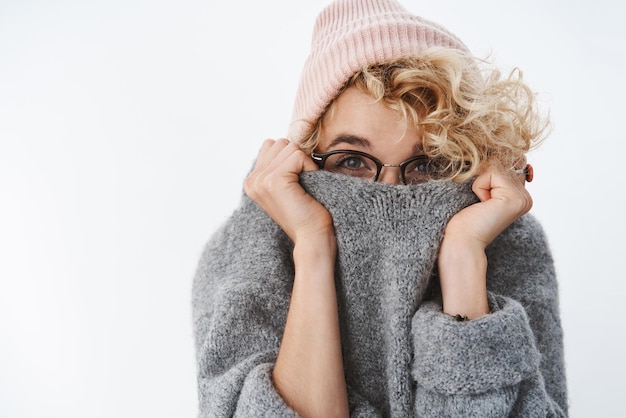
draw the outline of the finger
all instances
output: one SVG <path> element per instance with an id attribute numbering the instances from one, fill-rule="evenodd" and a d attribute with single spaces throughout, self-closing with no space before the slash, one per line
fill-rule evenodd
<path id="1" fill-rule="evenodd" d="M 532 206 L 532 198 L 525 186 L 524 176 L 511 175 L 511 172 L 495 171 L 489 171 L 489 184 L 487 187 L 487 181 L 482 178 L 477 188 L 481 192 L 480 188 L 484 189 L 489 187 L 489 193 L 490 199 L 504 202 L 508 208 L 518 216 L 529 211 Z"/>
<path id="2" fill-rule="evenodd" d="M 478 175 L 475 179 L 472 184 L 472 190 L 482 203 L 483 202 L 488 200 L 491 198 L 492 182 L 492 172 L 487 172 Z"/>
<path id="3" fill-rule="evenodd" d="M 319 166 L 313 161 L 311 157 L 302 151 L 302 153 L 304 156 L 303 160 L 302 171 L 315 171 L 319 170 Z"/>
<path id="4" fill-rule="evenodd" d="M 275 159 L 277 154 L 286 146 L 286 142 L 272 139 L 266 139 L 263 143 L 259 151 L 253 170 L 248 175 L 244 183 L 244 190 L 247 195 L 255 200 L 259 199 L 261 195 L 259 193 L 262 188 L 261 184 L 262 184 L 267 173 L 267 168 Z"/>
<path id="5" fill-rule="evenodd" d="M 264 172 L 271 173 L 280 170 L 284 171 L 287 169 L 284 165 L 286 160 L 295 152 L 300 149 L 299 148 L 287 140 L 281 139 L 275 141 L 275 142 L 271 149 L 267 151 L 266 157 L 268 161 L 263 169 Z M 287 171 L 293 171 L 290 167 Z"/>
<path id="6" fill-rule="evenodd" d="M 310 157 L 295 144 L 289 144 L 278 153 L 273 162 L 268 167 L 266 172 L 275 174 L 281 172 L 297 175 L 301 172 L 306 171 L 313 171 L 318 170 L 318 166 L 313 161 Z"/>
<path id="7" fill-rule="evenodd" d="M 490 160 L 485 163 L 479 172 L 472 185 L 472 190 L 482 203 L 492 198 L 492 194 L 491 192 L 494 187 L 495 175 L 501 171 L 500 163 L 495 160 Z"/>
<path id="8" fill-rule="evenodd" d="M 283 138 L 278 140 L 270 139 L 266 139 L 263 143 L 258 155 L 257 160 L 256 166 L 260 168 L 264 168 L 273 161 L 276 157 L 285 147 L 289 145 L 289 141 Z"/>
<path id="9" fill-rule="evenodd" d="M 490 199 L 495 198 L 510 190 L 519 190 L 515 193 L 524 193 L 525 185 L 523 171 L 521 176 L 517 174 L 517 171 L 508 171 L 503 170 L 500 164 L 493 162 L 485 165 L 474 181 L 472 185 L 472 190 L 478 197 L 483 202 Z"/>

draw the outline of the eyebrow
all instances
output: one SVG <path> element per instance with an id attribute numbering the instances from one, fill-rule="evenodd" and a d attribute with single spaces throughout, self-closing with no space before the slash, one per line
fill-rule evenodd
<path id="1" fill-rule="evenodd" d="M 333 139 L 328 146 L 328 148 L 332 148 L 338 145 L 343 143 L 362 147 L 363 148 L 370 149 L 371 147 L 370 141 L 365 138 L 359 136 L 353 135 L 344 135 L 342 134 Z"/>
<path id="2" fill-rule="evenodd" d="M 336 146 L 342 144 L 348 144 L 371 150 L 371 144 L 369 140 L 365 138 L 356 135 L 346 134 L 341 134 L 332 140 L 328 146 L 328 149 L 331 149 Z M 419 155 L 423 154 L 423 147 L 421 142 L 416 144 L 414 148 L 415 155 Z"/>

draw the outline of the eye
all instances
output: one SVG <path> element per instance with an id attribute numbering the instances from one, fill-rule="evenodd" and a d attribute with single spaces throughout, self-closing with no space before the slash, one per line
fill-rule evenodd
<path id="1" fill-rule="evenodd" d="M 428 161 L 418 161 L 414 167 L 413 170 L 422 173 L 428 173 L 430 169 L 430 165 Z"/>
<path id="2" fill-rule="evenodd" d="M 346 154 L 341 157 L 336 163 L 336 167 L 341 167 L 345 169 L 356 170 L 366 168 L 370 166 L 367 162 L 365 157 L 353 154 Z"/>
<path id="3" fill-rule="evenodd" d="M 326 161 L 325 170 L 363 178 L 375 178 L 377 171 L 377 166 L 376 162 L 366 155 L 352 152 L 338 152 L 329 156 Z"/>
<path id="4" fill-rule="evenodd" d="M 433 165 L 427 157 L 423 156 L 419 156 L 409 161 L 406 166 L 405 171 L 406 174 L 413 173 L 427 174 L 433 171 Z"/>
<path id="5" fill-rule="evenodd" d="M 417 156 L 406 163 L 404 170 L 405 181 L 410 184 L 416 184 L 425 182 L 437 177 L 438 170 L 437 169 L 437 165 L 425 156 Z"/>

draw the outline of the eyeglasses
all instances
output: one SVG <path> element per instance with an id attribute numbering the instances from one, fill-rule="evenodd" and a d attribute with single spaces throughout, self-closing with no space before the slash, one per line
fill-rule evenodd
<path id="1" fill-rule="evenodd" d="M 428 157 L 424 155 L 415 156 L 397 165 L 383 163 L 375 157 L 363 152 L 348 150 L 336 150 L 325 153 L 313 153 L 311 156 L 314 161 L 321 169 L 332 172 L 370 180 L 377 181 L 383 167 L 398 167 L 400 170 L 400 180 L 404 185 L 418 184 L 441 178 L 439 167 Z"/>

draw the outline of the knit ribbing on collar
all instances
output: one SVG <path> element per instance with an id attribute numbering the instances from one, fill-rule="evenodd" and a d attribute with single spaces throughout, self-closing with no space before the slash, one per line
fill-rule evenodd
<path id="1" fill-rule="evenodd" d="M 424 298 L 434 270 L 440 242 L 446 222 L 462 208 L 477 201 L 468 183 L 433 182 L 415 186 L 391 186 L 324 172 L 314 172 L 301 175 L 301 182 L 307 191 L 325 206 L 333 217 L 338 247 L 336 275 L 337 293 L 344 347 L 351 347 L 344 354 L 346 378 L 358 393 L 364 394 L 382 407 L 385 415 L 401 416 L 411 409 L 411 378 L 409 372 L 412 353 L 406 348 L 411 346 L 410 322 L 418 306 Z M 380 358 L 380 353 L 395 353 L 385 358 Z M 361 339 L 368 335 L 367 344 Z M 376 329 L 370 329 L 372 324 L 377 324 Z"/>

